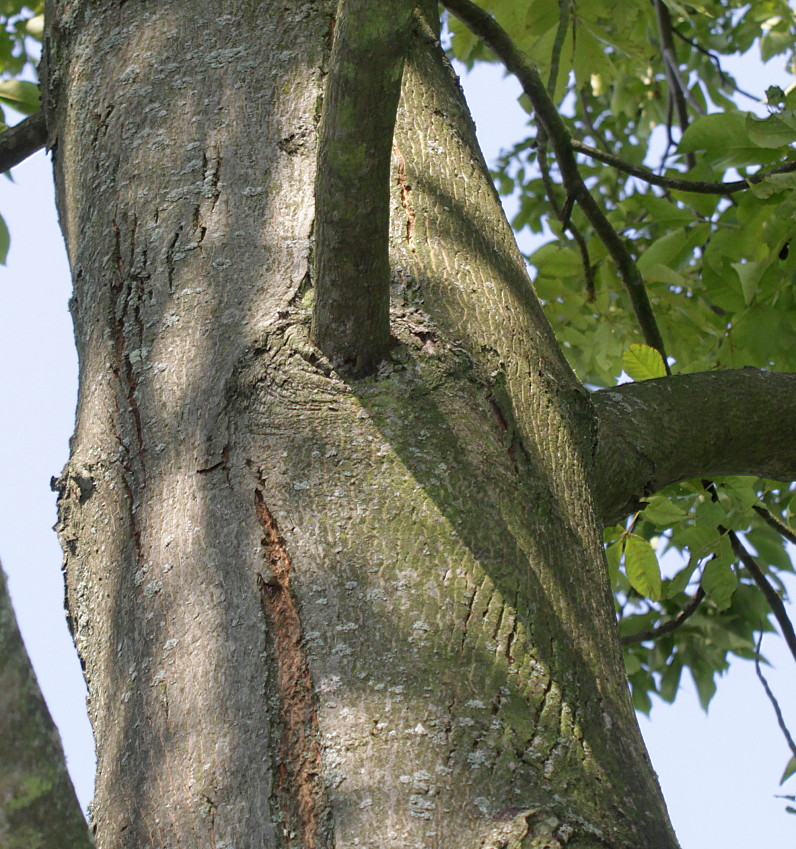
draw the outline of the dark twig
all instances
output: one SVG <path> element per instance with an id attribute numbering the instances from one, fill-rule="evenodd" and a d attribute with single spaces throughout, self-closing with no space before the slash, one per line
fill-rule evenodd
<path id="1" fill-rule="evenodd" d="M 577 95 L 582 108 L 584 121 L 590 133 L 596 142 L 603 150 L 608 151 L 609 146 L 604 136 L 595 123 L 591 112 L 591 108 L 584 93 L 582 86 L 578 91 Z"/>
<path id="2" fill-rule="evenodd" d="M 789 162 L 771 169 L 760 171 L 742 180 L 723 182 L 709 182 L 663 177 L 644 167 L 631 164 L 613 155 L 576 140 L 572 140 L 571 145 L 575 151 L 607 164 L 621 171 L 646 182 L 667 189 L 693 193 L 727 195 L 748 189 L 750 184 L 754 185 L 761 182 L 768 176 L 775 174 L 791 173 L 796 171 L 796 161 Z"/>
<path id="3" fill-rule="evenodd" d="M 697 609 L 705 596 L 705 592 L 700 584 L 695 594 L 674 618 L 654 628 L 641 632 L 621 637 L 620 641 L 623 646 L 631 645 L 650 640 L 655 640 L 680 628 Z"/>
<path id="4" fill-rule="evenodd" d="M 560 66 L 560 59 L 563 46 L 569 26 L 571 9 L 571 0 L 558 0 L 559 4 L 559 18 L 555 40 L 551 52 L 551 59 L 548 77 L 547 88 L 548 94 L 552 99 L 555 95 L 555 88 Z"/>
<path id="5" fill-rule="evenodd" d="M 743 546 L 735 531 L 726 531 L 730 540 L 733 550 L 750 574 L 767 601 L 771 610 L 779 625 L 783 636 L 795 661 L 796 659 L 796 634 L 781 598 L 764 574 L 755 560 Z M 726 529 L 719 526 L 719 531 L 724 533 Z"/>
<path id="6" fill-rule="evenodd" d="M 585 284 L 588 300 L 592 302 L 596 293 L 596 288 L 594 272 L 585 237 L 571 220 L 571 203 L 562 208 L 555 193 L 555 186 L 551 177 L 547 157 L 547 138 L 544 130 L 540 128 L 537 138 L 537 162 L 547 198 L 554 215 L 561 223 L 564 230 L 569 232 L 579 249 L 584 275 Z"/>
<path id="7" fill-rule="evenodd" d="M 673 88 L 676 109 L 681 130 L 684 132 L 689 122 L 689 117 L 687 113 L 686 102 L 699 114 L 704 114 L 704 107 L 694 98 L 681 74 L 673 39 L 673 26 L 670 13 L 668 8 L 663 0 L 653 0 L 659 29 L 659 34 L 662 56 L 670 84 Z"/>
<path id="8" fill-rule="evenodd" d="M 672 24 L 671 29 L 672 33 L 698 52 L 706 56 L 714 63 L 723 83 L 730 86 L 735 92 L 759 103 L 763 100 L 739 87 L 735 81 L 726 73 L 722 67 L 720 58 L 714 53 L 687 36 L 680 30 Z"/>
<path id="9" fill-rule="evenodd" d="M 44 113 L 40 111 L 0 134 L 0 172 L 8 171 L 45 146 L 47 139 L 47 133 Z"/>
<path id="10" fill-rule="evenodd" d="M 537 68 L 519 51 L 503 28 L 488 14 L 468 0 L 443 0 L 443 5 L 477 35 L 518 79 L 549 139 L 557 159 L 563 183 L 569 199 L 578 203 L 587 219 L 617 265 L 618 272 L 628 294 L 645 342 L 660 352 L 666 365 L 667 359 L 663 342 L 642 277 L 625 243 L 610 223 L 605 213 L 588 190 L 579 172 L 568 129 L 549 96 Z"/>
<path id="11" fill-rule="evenodd" d="M 756 645 L 754 662 L 756 673 L 775 712 L 778 724 L 786 740 L 792 754 L 796 759 L 796 744 L 793 739 L 786 724 L 781 710 L 779 704 L 762 672 L 760 664 L 760 653 L 763 636 L 763 631 L 761 627 L 759 638 Z"/>
<path id="12" fill-rule="evenodd" d="M 747 570 L 766 600 L 779 625 L 783 636 L 795 661 L 796 659 L 796 634 L 781 598 L 775 589 L 768 580 L 757 562 L 747 550 L 736 533 L 720 525 L 716 525 L 719 533 L 727 535 L 735 554 Z M 715 484 L 707 480 L 703 480 L 702 485 L 710 493 L 712 502 L 719 502 L 719 497 Z"/>
<path id="13" fill-rule="evenodd" d="M 687 86 L 682 79 L 680 73 L 672 36 L 672 23 L 668 8 L 662 0 L 653 0 L 658 27 L 661 52 L 668 85 L 669 104 L 667 124 L 670 145 L 672 141 L 670 127 L 672 107 L 676 112 L 680 130 L 683 134 L 688 127 L 689 121 L 686 98 L 689 94 Z M 686 163 L 689 170 L 695 166 L 695 156 L 689 152 L 686 156 Z"/>
<path id="14" fill-rule="evenodd" d="M 753 505 L 753 510 L 772 528 L 776 531 L 784 538 L 793 544 L 796 544 L 796 533 L 784 523 L 775 517 L 768 509 L 761 505 Z"/>

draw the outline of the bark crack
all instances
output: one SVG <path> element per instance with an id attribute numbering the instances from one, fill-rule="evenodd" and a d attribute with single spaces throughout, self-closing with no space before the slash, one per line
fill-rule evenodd
<path id="1" fill-rule="evenodd" d="M 401 204 L 406 214 L 406 240 L 411 251 L 415 252 L 416 250 L 414 243 L 414 230 L 415 214 L 412 208 L 410 194 L 412 189 L 411 185 L 407 183 L 405 173 L 405 160 L 396 144 L 393 144 L 393 148 L 398 164 L 396 182 L 400 189 Z"/>
<path id="2" fill-rule="evenodd" d="M 319 741 L 316 703 L 302 638 L 300 617 L 290 585 L 292 564 L 277 523 L 266 504 L 261 489 L 255 489 L 255 514 L 264 532 L 261 544 L 267 575 L 257 573 L 257 581 L 268 626 L 270 647 L 275 658 L 280 722 L 279 760 L 277 770 L 277 790 L 278 804 L 282 813 L 285 844 L 306 849 L 321 849 L 328 844 L 328 827 L 329 807 L 321 777 L 322 760 Z"/>

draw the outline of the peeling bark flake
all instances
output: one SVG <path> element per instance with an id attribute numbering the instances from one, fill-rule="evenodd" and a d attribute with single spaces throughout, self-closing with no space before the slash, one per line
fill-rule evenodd
<path id="1" fill-rule="evenodd" d="M 277 778 L 278 801 L 284 818 L 283 824 L 286 846 L 299 845 L 304 849 L 320 849 L 327 844 L 325 823 L 329 810 L 321 778 L 321 754 L 318 739 L 318 721 L 308 663 L 302 642 L 300 617 L 290 587 L 291 562 L 277 524 L 266 504 L 261 491 L 255 489 L 255 510 L 257 519 L 264 531 L 262 550 L 269 578 L 257 573 L 257 581 L 269 629 L 269 639 L 275 656 L 280 713 L 281 734 Z"/>

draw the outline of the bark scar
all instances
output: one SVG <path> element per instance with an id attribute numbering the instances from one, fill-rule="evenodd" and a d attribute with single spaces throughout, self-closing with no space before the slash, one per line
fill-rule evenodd
<path id="1" fill-rule="evenodd" d="M 397 146 L 393 143 L 393 150 L 398 163 L 396 182 L 400 188 L 401 204 L 407 216 L 406 229 L 406 239 L 410 250 L 415 251 L 414 238 L 414 230 L 415 214 L 411 205 L 410 195 L 412 187 L 406 182 L 405 169 L 405 161 Z"/>
<path id="2" fill-rule="evenodd" d="M 268 627 L 271 650 L 275 656 L 277 684 L 280 708 L 280 743 L 277 773 L 277 790 L 278 802 L 284 818 L 283 825 L 286 845 L 312 849 L 320 849 L 327 844 L 328 829 L 326 825 L 329 809 L 321 777 L 321 754 L 318 736 L 317 712 L 308 663 L 302 640 L 300 617 L 290 585 L 292 564 L 277 523 L 266 504 L 261 489 L 255 489 L 255 510 L 257 519 L 264 532 L 261 545 L 268 578 L 257 572 L 257 582 Z"/>

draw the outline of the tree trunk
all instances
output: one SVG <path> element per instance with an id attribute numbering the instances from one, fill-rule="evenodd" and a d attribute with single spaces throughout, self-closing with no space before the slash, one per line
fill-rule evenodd
<path id="1" fill-rule="evenodd" d="M 391 352 L 374 377 L 343 381 L 308 338 L 313 297 L 310 279 L 318 122 L 335 9 L 331 2 L 60 2 L 49 7 L 45 104 L 56 169 L 59 208 L 75 283 L 72 305 L 80 360 L 80 393 L 72 454 L 58 486 L 71 627 L 86 670 L 99 761 L 93 823 L 101 849 L 159 847 L 419 847 L 645 847 L 671 849 L 677 845 L 635 722 L 620 655 L 591 486 L 596 421 L 589 398 L 567 367 L 533 293 L 478 148 L 462 96 L 433 33 L 434 2 L 414 29 L 397 118 L 391 199 Z"/>
<path id="2" fill-rule="evenodd" d="M 5 849 L 89 849 L 91 844 L 82 813 L 66 768 L 60 738 L 41 693 L 21 637 L 8 593 L 5 573 L 0 565 L 0 765 L 0 845 Z"/>

